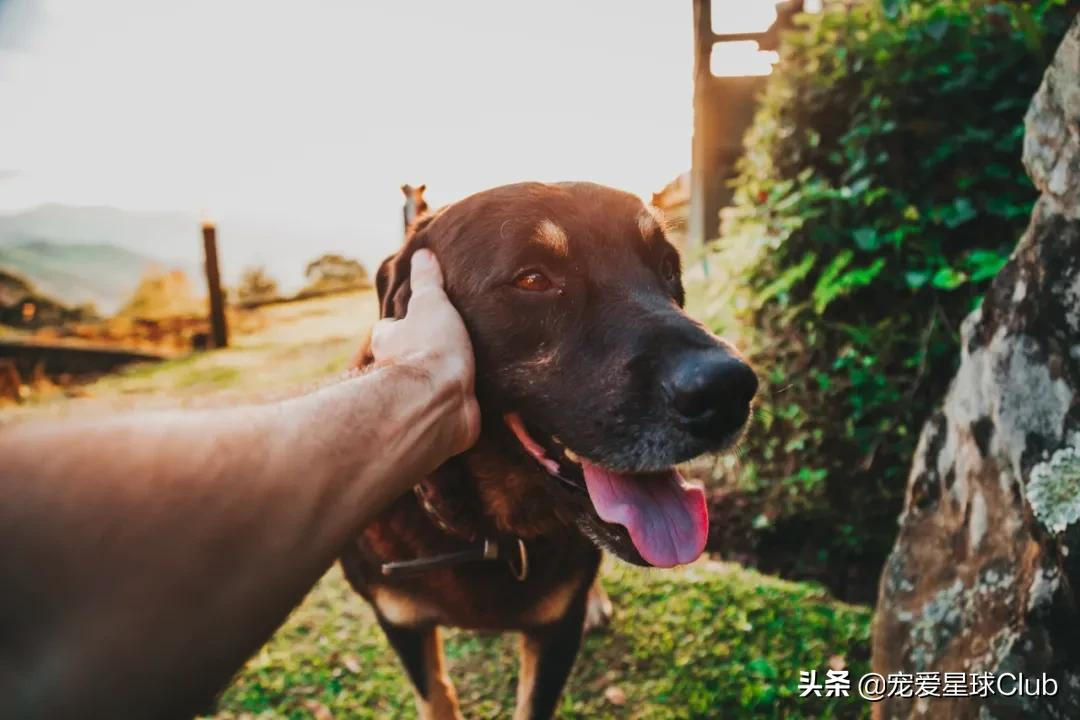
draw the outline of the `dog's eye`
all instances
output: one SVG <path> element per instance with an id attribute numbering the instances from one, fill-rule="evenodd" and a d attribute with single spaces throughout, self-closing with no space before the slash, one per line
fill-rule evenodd
<path id="1" fill-rule="evenodd" d="M 524 290 L 538 292 L 549 290 L 553 285 L 552 281 L 542 273 L 534 270 L 529 270 L 523 272 L 516 277 L 514 281 L 515 287 Z"/>
<path id="2" fill-rule="evenodd" d="M 674 285 L 678 283 L 679 277 L 679 270 L 677 257 L 673 254 L 667 254 L 660 263 L 659 271 L 662 278 L 667 282 Z"/>

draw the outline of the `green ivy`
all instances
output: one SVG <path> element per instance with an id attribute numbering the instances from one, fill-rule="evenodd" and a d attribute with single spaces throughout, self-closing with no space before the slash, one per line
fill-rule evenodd
<path id="1" fill-rule="evenodd" d="M 1062 1 L 994 2 L 961 0 L 886 2 L 828 4 L 822 13 L 800 17 L 801 28 L 785 35 L 781 62 L 767 82 L 739 170 L 735 207 L 706 263 L 727 273 L 704 290 L 707 312 L 718 331 L 751 328 L 750 354 L 766 379 L 758 427 L 750 434 L 739 471 L 725 479 L 753 501 L 755 542 L 764 553 L 797 527 L 801 540 L 792 574 L 820 576 L 824 568 L 842 578 L 851 562 L 877 569 L 892 543 L 906 475 L 922 423 L 942 397 L 958 360 L 959 323 L 975 306 L 1024 229 L 1036 194 L 1020 163 L 1024 113 L 1071 14 Z M 843 594 L 844 579 L 830 583 Z"/>

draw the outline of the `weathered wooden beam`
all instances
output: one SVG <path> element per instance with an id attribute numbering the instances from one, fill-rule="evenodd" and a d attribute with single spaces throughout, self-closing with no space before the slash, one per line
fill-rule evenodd
<path id="1" fill-rule="evenodd" d="M 766 30 L 762 32 L 728 33 L 724 34 L 714 34 L 710 33 L 711 38 L 710 43 L 721 42 L 748 41 L 760 41 L 770 36 Z"/>
<path id="2" fill-rule="evenodd" d="M 703 246 L 709 236 L 708 207 L 708 187 L 711 151 L 710 147 L 708 95 L 711 78 L 710 62 L 714 35 L 712 30 L 711 9 L 711 0 L 693 0 L 694 22 L 694 77 L 692 157 L 687 237 L 688 247 L 695 248 Z"/>
<path id="3" fill-rule="evenodd" d="M 225 348 L 228 344 L 228 331 L 224 305 L 224 298 L 221 285 L 216 238 L 216 227 L 210 221 L 204 221 L 202 228 L 205 262 L 205 268 L 209 298 L 212 348 Z"/>

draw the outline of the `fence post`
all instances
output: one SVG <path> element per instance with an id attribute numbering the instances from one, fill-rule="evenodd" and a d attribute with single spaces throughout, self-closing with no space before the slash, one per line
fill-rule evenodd
<path id="1" fill-rule="evenodd" d="M 709 195 L 711 150 L 709 93 L 711 78 L 710 62 L 713 40 L 711 13 L 711 0 L 693 0 L 694 40 L 693 117 L 692 155 L 687 243 L 689 248 L 700 249 L 709 237 L 711 225 Z"/>
<path id="2" fill-rule="evenodd" d="M 216 231 L 215 225 L 209 221 L 203 221 L 202 228 L 206 274 L 209 298 L 211 333 L 211 346 L 215 348 L 225 348 L 228 344 L 228 332 L 224 306 L 224 298 L 221 287 L 217 248 Z"/>

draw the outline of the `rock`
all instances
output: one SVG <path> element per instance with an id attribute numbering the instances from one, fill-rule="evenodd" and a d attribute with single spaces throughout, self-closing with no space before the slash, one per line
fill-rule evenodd
<path id="1" fill-rule="evenodd" d="M 967 672 L 967 697 L 893 697 L 874 705 L 874 718 L 1080 718 L 1080 614 L 1072 588 L 1080 581 L 1080 25 L 1074 24 L 1060 46 L 1025 119 L 1024 163 L 1041 196 L 1033 211 L 1031 223 L 982 304 L 963 324 L 961 365 L 942 406 L 923 429 L 910 474 L 898 539 L 883 570 L 873 632 L 873 670 L 878 673 Z M 971 673 L 999 674 L 1005 693 L 1015 689 L 1014 677 L 1022 673 L 1030 686 L 1044 674 L 1058 684 L 1054 696 L 1007 695 L 997 689 L 983 697 L 971 696 Z"/>

